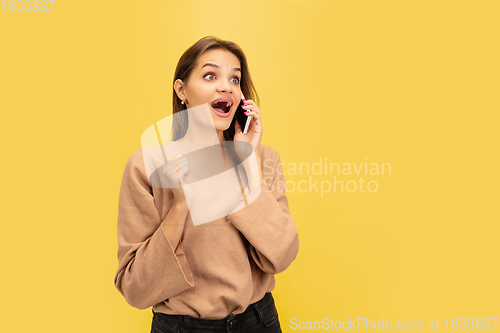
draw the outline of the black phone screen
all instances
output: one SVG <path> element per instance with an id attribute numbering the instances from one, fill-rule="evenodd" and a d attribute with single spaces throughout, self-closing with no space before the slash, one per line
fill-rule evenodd
<path id="1" fill-rule="evenodd" d="M 235 113 L 236 119 L 238 122 L 240 126 L 242 132 L 244 131 L 248 116 L 247 117 L 244 113 L 245 111 L 242 107 L 242 105 L 245 103 L 241 100 Z"/>

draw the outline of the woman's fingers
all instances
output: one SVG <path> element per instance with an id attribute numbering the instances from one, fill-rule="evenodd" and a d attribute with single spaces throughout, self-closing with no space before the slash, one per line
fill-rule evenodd
<path id="1" fill-rule="evenodd" d="M 252 116 L 252 118 L 250 126 L 256 125 L 257 126 L 261 126 L 261 115 L 260 110 L 256 105 L 252 104 L 251 105 L 243 106 L 243 107 L 246 111 L 245 115 L 250 116 Z"/>
<path id="2" fill-rule="evenodd" d="M 253 100 L 247 99 L 242 101 L 244 102 L 242 103 L 249 105 L 253 105 L 257 106 L 255 102 Z"/>
<path id="3" fill-rule="evenodd" d="M 181 181 L 180 179 L 181 182 L 185 181 L 186 178 L 191 174 L 191 170 L 189 168 L 184 175 L 185 176 L 181 177 Z"/>
<path id="4" fill-rule="evenodd" d="M 164 188 L 170 188 L 174 195 L 175 200 L 181 202 L 186 202 L 187 200 L 185 191 L 184 186 L 185 185 L 184 180 L 189 176 L 190 172 L 188 162 L 184 156 L 179 156 L 174 159 L 167 162 L 162 169 L 164 178 L 164 183 L 161 184 L 164 185 Z"/>
<path id="5" fill-rule="evenodd" d="M 166 163 L 166 167 L 173 166 L 181 164 L 187 163 L 187 160 L 184 158 L 181 158 L 177 159 L 171 160 Z"/>
<path id="6" fill-rule="evenodd" d="M 182 179 L 182 176 L 183 178 L 186 173 L 187 175 L 188 170 L 188 166 L 186 165 L 179 168 L 178 173 L 179 178 Z"/>
<path id="7" fill-rule="evenodd" d="M 183 165 L 187 164 L 187 160 L 183 157 L 181 158 L 177 158 L 174 160 L 170 162 L 173 162 L 172 165 L 177 165 L 179 167 Z"/>
<path id="8" fill-rule="evenodd" d="M 166 186 L 171 187 L 175 187 L 187 177 L 189 169 L 187 160 L 183 156 L 175 159 L 168 162 L 163 168 L 163 173 L 167 181 Z"/>
<path id="9" fill-rule="evenodd" d="M 245 111 L 245 115 L 250 116 L 251 116 L 257 121 L 255 122 L 259 122 L 261 116 L 260 111 L 260 110 L 257 105 L 254 104 L 256 103 L 251 103 L 253 104 L 244 105 L 243 108 Z"/>
<path id="10" fill-rule="evenodd" d="M 177 170 L 181 167 L 185 165 L 187 165 L 187 161 L 184 157 L 183 159 L 177 160 L 172 160 L 168 162 L 167 163 L 164 168 L 163 170 L 169 172 L 167 171 Z"/>

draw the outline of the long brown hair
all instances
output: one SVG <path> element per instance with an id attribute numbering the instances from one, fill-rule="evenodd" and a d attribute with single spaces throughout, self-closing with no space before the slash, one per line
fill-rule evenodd
<path id="1" fill-rule="evenodd" d="M 214 36 L 205 36 L 199 40 L 184 52 L 179 61 L 176 68 L 173 82 L 179 79 L 186 83 L 190 76 L 192 69 L 197 66 L 197 61 L 200 55 L 209 50 L 216 49 L 226 50 L 232 53 L 239 59 L 241 68 L 241 74 L 240 87 L 246 99 L 251 99 L 259 106 L 259 99 L 251 78 L 245 54 L 241 48 L 236 43 L 218 38 Z M 179 115 L 174 116 L 172 127 L 172 140 L 176 140 L 182 138 L 185 134 L 189 125 L 187 115 L 184 111 Z M 173 93 L 173 114 L 188 108 L 182 104 L 174 88 Z M 234 127 L 237 116 L 233 116 L 232 122 L 228 129 L 223 132 L 225 140 L 232 141 L 235 133 Z"/>

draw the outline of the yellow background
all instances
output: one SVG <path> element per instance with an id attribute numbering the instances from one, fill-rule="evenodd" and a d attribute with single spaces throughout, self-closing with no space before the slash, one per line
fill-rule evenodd
<path id="1" fill-rule="evenodd" d="M 269 1 L 56 1 L 51 12 L 0 11 L 0 106 L 2 117 L 2 219 L 1 332 L 149 332 L 152 317 L 151 308 L 142 311 L 129 306 L 114 286 L 117 258 L 116 224 L 119 186 L 126 160 L 140 145 L 140 136 L 147 127 L 171 114 L 172 78 L 178 60 L 184 50 L 206 34 L 237 42 L 245 51 L 260 98 L 264 135 L 261 142 L 279 151 L 289 186 L 302 181 L 333 181 L 333 175 L 287 174 L 291 164 L 322 162 L 391 164 L 391 174 L 362 176 L 379 184 L 375 193 L 289 191 L 289 203 L 300 237 L 299 256 L 285 272 L 278 274 L 274 293 L 283 331 L 291 333 L 290 320 L 357 319 L 403 321 L 422 320 L 426 331 L 429 319 L 439 318 L 441 331 L 447 318 L 500 318 L 499 259 L 499 76 L 499 1 Z M 359 176 L 338 175 L 336 179 L 357 180 Z"/>

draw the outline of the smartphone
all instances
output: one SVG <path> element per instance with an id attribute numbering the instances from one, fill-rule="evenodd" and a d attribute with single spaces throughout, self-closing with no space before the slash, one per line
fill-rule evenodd
<path id="1" fill-rule="evenodd" d="M 247 110 L 243 110 L 242 105 L 244 104 L 243 99 L 245 99 L 245 98 L 242 92 L 241 95 L 241 100 L 235 113 L 236 119 L 239 123 L 240 127 L 242 130 L 243 134 L 246 134 L 248 130 L 252 117 L 253 116 L 248 116 L 243 113 Z"/>

